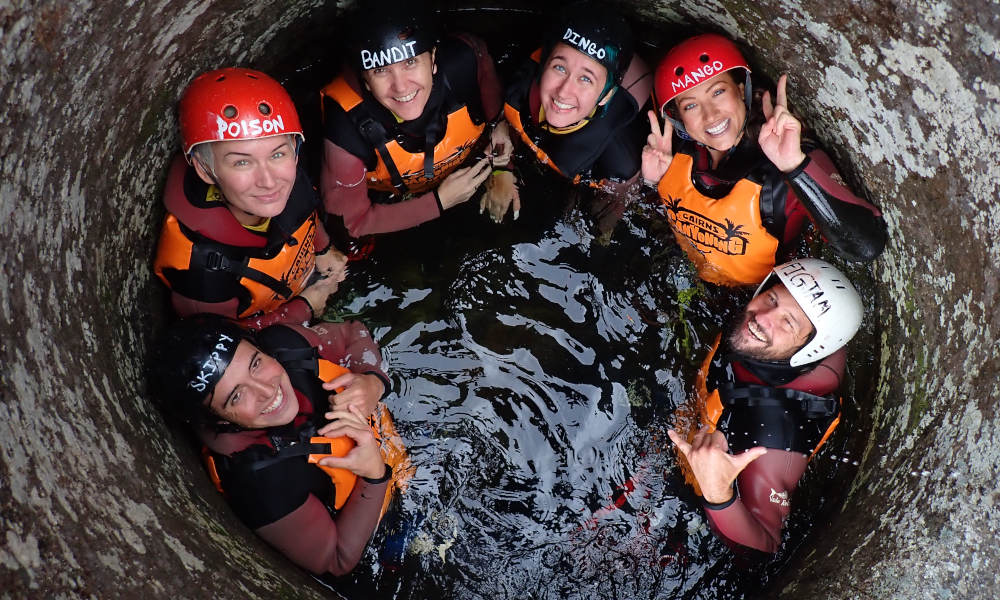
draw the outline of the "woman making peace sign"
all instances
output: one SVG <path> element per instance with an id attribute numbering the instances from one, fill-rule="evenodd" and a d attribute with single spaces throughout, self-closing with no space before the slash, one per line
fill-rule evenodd
<path id="1" fill-rule="evenodd" d="M 706 281 L 727 285 L 749 285 L 761 282 L 800 233 L 808 216 L 837 253 L 851 261 L 871 261 L 881 253 L 887 238 L 879 210 L 847 189 L 826 153 L 801 139 L 801 124 L 786 108 L 786 76 L 781 75 L 773 103 L 770 92 L 752 93 L 749 65 L 733 42 L 715 33 L 691 37 L 672 49 L 659 64 L 655 76 L 655 102 L 665 120 L 662 130 L 653 111 L 648 111 L 651 129 L 642 157 L 642 175 L 647 185 L 656 186 L 676 237 Z M 675 130 L 682 142 L 675 148 L 672 140 Z"/>

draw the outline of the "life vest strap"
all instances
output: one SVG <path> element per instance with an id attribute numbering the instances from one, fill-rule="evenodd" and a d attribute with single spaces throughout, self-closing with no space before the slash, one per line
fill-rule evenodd
<path id="1" fill-rule="evenodd" d="M 312 454 L 331 454 L 331 443 L 307 443 L 303 442 L 290 445 L 282 449 L 269 458 L 257 460 L 249 465 L 250 471 L 258 471 L 269 467 L 277 463 L 290 458 L 305 456 Z"/>
<path id="2" fill-rule="evenodd" d="M 387 135 L 386 129 L 372 116 L 363 105 L 353 109 L 361 113 L 356 120 L 358 129 L 364 137 L 376 150 L 389 173 L 393 187 L 401 194 L 406 192 L 407 188 L 397 167 L 386 145 Z"/>
<path id="3" fill-rule="evenodd" d="M 786 410 L 797 409 L 807 420 L 820 419 L 837 415 L 840 409 L 840 404 L 836 398 L 820 396 L 797 390 L 750 384 L 726 384 L 719 387 L 722 405 L 731 408 L 778 408 Z"/>
<path id="4" fill-rule="evenodd" d="M 254 281 L 271 289 L 285 300 L 293 295 L 291 288 L 285 283 L 268 274 L 248 266 L 249 258 L 242 261 L 233 260 L 222 253 L 214 250 L 199 249 L 196 244 L 192 257 L 192 267 L 197 262 L 199 267 L 209 271 L 223 271 Z"/>

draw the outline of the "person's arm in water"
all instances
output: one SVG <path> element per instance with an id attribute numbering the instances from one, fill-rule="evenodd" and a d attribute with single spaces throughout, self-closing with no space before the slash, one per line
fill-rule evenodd
<path id="1" fill-rule="evenodd" d="M 371 202 L 366 182 L 366 168 L 361 159 L 325 138 L 321 183 L 322 194 L 327 212 L 341 216 L 348 231 L 353 237 L 404 230 L 439 217 L 443 211 L 469 199 L 490 172 L 488 160 L 484 159 L 468 167 L 457 169 L 447 176 L 438 188 L 404 201 L 387 204 Z"/>
<path id="2" fill-rule="evenodd" d="M 790 511 L 789 497 L 796 487 L 808 461 L 806 457 L 797 453 L 757 447 L 735 456 L 728 453 L 728 445 L 722 432 L 698 432 L 689 444 L 677 431 L 669 430 L 668 435 L 687 460 L 703 494 L 707 517 L 721 537 L 732 543 L 771 553 L 776 552 L 780 545 L 782 527 Z"/>
<path id="3" fill-rule="evenodd" d="M 386 465 L 366 419 L 358 410 L 336 410 L 326 414 L 331 423 L 318 431 L 319 435 L 330 437 L 345 435 L 353 439 L 356 446 L 343 458 L 327 457 L 319 461 L 323 466 L 345 468 L 359 476 L 348 499 L 334 519 L 320 500 L 310 494 L 302 505 L 276 521 L 255 529 L 255 533 L 300 566 L 314 573 L 346 574 L 356 566 L 378 523 L 388 481 Z"/>
<path id="4" fill-rule="evenodd" d="M 767 120 L 761 130 L 758 141 L 763 152 L 779 170 L 783 172 L 791 188 L 791 192 L 786 200 L 786 229 L 783 242 L 787 243 L 797 235 L 802 225 L 801 211 L 805 211 L 834 250 L 848 260 L 866 262 L 873 260 L 882 252 L 887 240 L 885 225 L 877 208 L 855 195 L 840 182 L 841 178 L 827 155 L 817 148 L 804 153 L 801 142 L 801 124 L 787 109 L 786 87 L 787 75 L 779 77 L 774 104 L 768 91 L 763 98 L 764 113 Z"/>

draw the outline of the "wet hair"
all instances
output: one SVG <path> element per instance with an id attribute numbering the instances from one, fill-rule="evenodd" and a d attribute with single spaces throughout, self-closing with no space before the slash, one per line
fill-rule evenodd
<path id="1" fill-rule="evenodd" d="M 194 146 L 191 151 L 193 158 L 199 160 L 214 176 L 214 153 L 211 147 L 212 142 L 203 142 Z"/>

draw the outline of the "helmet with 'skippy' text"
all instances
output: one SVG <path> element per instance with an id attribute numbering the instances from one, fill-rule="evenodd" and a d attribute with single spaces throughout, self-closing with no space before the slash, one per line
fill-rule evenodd
<path id="1" fill-rule="evenodd" d="M 771 277 L 777 277 L 808 317 L 815 329 L 809 341 L 790 358 L 789 363 L 793 367 L 812 363 L 828 356 L 847 344 L 859 329 L 864 311 L 860 296 L 852 284 L 842 272 L 825 261 L 811 258 L 803 258 L 778 265 L 757 289 L 754 298 L 773 283 Z"/>
<path id="2" fill-rule="evenodd" d="M 246 140 L 293 134 L 304 142 L 304 135 L 295 106 L 285 89 L 274 79 L 260 71 L 231 67 L 204 73 L 193 80 L 186 89 L 179 104 L 180 129 L 184 154 L 189 157 L 194 146 L 201 143 L 230 140 Z"/>
<path id="3" fill-rule="evenodd" d="M 365 4 L 351 24 L 352 32 L 351 51 L 354 55 L 350 63 L 361 71 L 383 67 L 415 57 L 434 48 L 437 44 L 437 28 L 429 15 L 429 10 L 420 0 L 383 0 Z"/>
<path id="4" fill-rule="evenodd" d="M 717 34 L 702 34 L 687 39 L 670 50 L 659 63 L 655 72 L 654 91 L 656 105 L 661 115 L 668 116 L 667 104 L 678 95 L 719 74 L 736 68 L 745 70 L 745 100 L 749 110 L 752 93 L 750 79 L 750 67 L 736 44 L 724 36 Z"/>
<path id="5" fill-rule="evenodd" d="M 252 335 L 232 321 L 217 315 L 201 315 L 180 320 L 171 327 L 159 344 L 152 368 L 154 392 L 161 396 L 169 409 L 185 421 L 199 423 L 211 418 L 211 413 L 206 403 L 235 355 L 239 342 L 244 339 L 253 342 Z"/>

